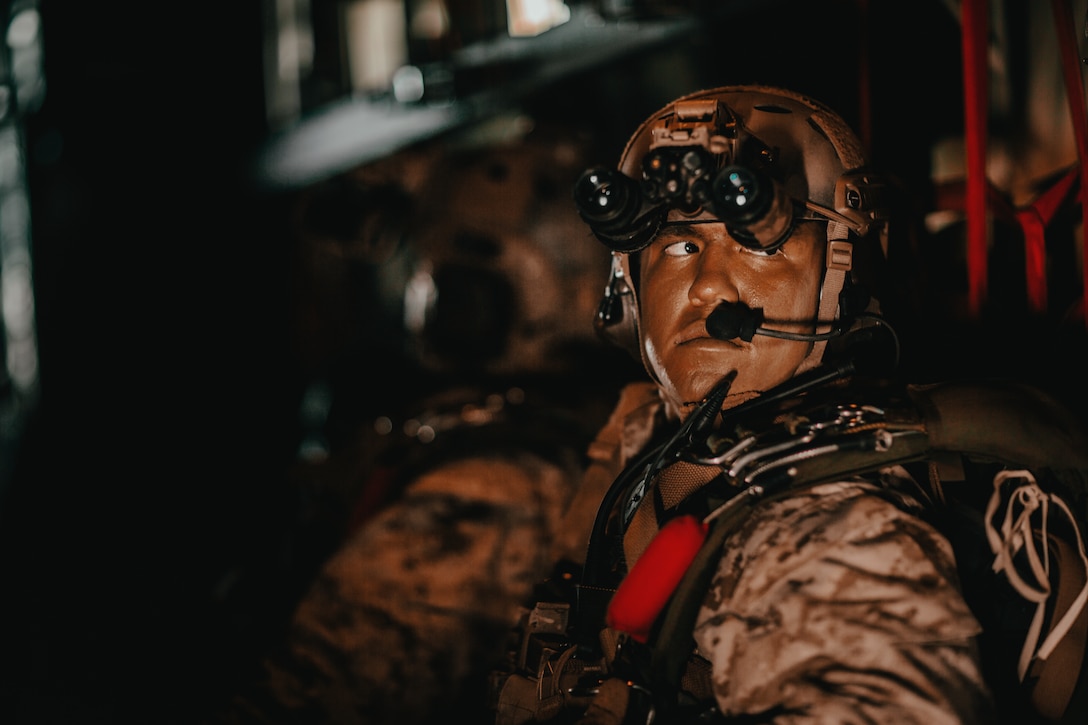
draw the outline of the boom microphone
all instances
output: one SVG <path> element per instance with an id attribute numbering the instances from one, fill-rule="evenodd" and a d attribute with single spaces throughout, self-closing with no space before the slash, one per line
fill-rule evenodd
<path id="1" fill-rule="evenodd" d="M 825 333 L 795 333 L 763 327 L 764 316 L 762 308 L 752 309 L 740 301 L 731 303 L 723 301 L 706 319 L 706 331 L 714 338 L 727 341 L 739 338 L 749 343 L 756 334 L 798 341 L 818 341 L 827 340 L 842 334 L 844 330 L 837 328 Z"/>
<path id="2" fill-rule="evenodd" d="M 852 329 L 847 325 L 839 324 L 829 332 L 818 334 L 793 333 L 762 327 L 763 313 L 761 308 L 753 309 L 741 302 L 731 303 L 726 302 L 719 305 L 708 317 L 706 323 L 707 332 L 714 338 L 727 341 L 740 338 L 748 343 L 757 334 L 800 341 L 819 341 L 843 336 L 842 344 L 832 357 L 846 360 L 852 372 L 867 374 L 886 372 L 897 367 L 899 360 L 899 341 L 894 329 L 880 315 L 868 314 L 857 315 L 857 319 L 867 319 L 875 323 Z"/>

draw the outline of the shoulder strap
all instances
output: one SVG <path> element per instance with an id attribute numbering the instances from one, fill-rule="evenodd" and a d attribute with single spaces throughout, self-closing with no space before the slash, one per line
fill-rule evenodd
<path id="1" fill-rule="evenodd" d="M 659 709 L 670 708 L 674 703 L 668 698 L 662 698 L 659 693 L 672 693 L 677 691 L 687 662 L 692 653 L 691 639 L 697 613 L 720 559 L 720 553 L 727 537 L 743 519 L 749 505 L 736 505 L 713 521 L 703 545 L 685 574 L 662 616 L 660 626 L 653 638 L 650 674 L 653 684 L 651 690 L 663 701 L 656 703 Z"/>
<path id="2" fill-rule="evenodd" d="M 586 554 L 587 536 L 593 529 L 600 504 L 637 451 L 645 447 L 653 434 L 655 422 L 662 406 L 656 386 L 646 381 L 636 381 L 623 387 L 615 407 L 587 451 L 589 462 L 574 498 L 568 506 L 552 547 L 551 558 L 555 560 L 566 560 L 582 563 Z"/>
<path id="3" fill-rule="evenodd" d="M 907 392 L 918 408 L 925 426 L 930 448 L 935 451 L 954 451 L 1032 468 L 1045 468 L 1071 474 L 1080 471 L 1080 486 L 1084 486 L 1083 472 L 1088 472 L 1088 432 L 1083 421 L 1051 396 L 1032 386 L 1000 381 L 975 383 L 949 383 L 907 386 Z"/>

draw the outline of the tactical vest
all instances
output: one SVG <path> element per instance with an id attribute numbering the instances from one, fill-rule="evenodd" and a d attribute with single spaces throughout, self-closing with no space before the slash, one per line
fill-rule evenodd
<path id="1" fill-rule="evenodd" d="M 617 478 L 601 505 L 582 572 L 560 572 L 526 619 L 520 650 L 495 696 L 499 723 L 562 721 L 584 714 L 593 722 L 686 722 L 705 721 L 715 713 L 707 662 L 693 653 L 692 628 L 725 540 L 753 506 L 805 486 L 867 474 L 892 465 L 906 467 L 922 485 L 915 491 L 873 490 L 894 501 L 924 500 L 928 517 L 954 546 L 968 602 L 985 629 L 980 641 L 987 679 L 1011 723 L 1029 718 L 1072 723 L 1088 722 L 1088 669 L 1083 666 L 1088 627 L 1088 560 L 1082 543 L 1088 512 L 1088 438 L 1079 419 L 1034 388 L 1003 383 L 943 384 L 897 388 L 881 382 L 843 387 L 840 381 L 779 400 L 756 400 L 727 412 L 713 431 L 695 414 L 667 440 L 652 445 Z"/>

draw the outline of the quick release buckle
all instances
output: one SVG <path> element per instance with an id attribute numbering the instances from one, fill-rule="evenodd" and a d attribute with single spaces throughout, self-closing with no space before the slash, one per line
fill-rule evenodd
<path id="1" fill-rule="evenodd" d="M 764 474 L 773 470 L 788 469 L 792 463 L 848 449 L 862 449 L 885 451 L 892 445 L 893 435 L 886 427 L 886 411 L 874 405 L 839 404 L 803 414 L 788 414 L 771 429 L 744 437 L 723 453 L 712 457 L 699 459 L 699 463 L 720 465 L 734 481 L 751 484 Z"/>
<path id="2" fill-rule="evenodd" d="M 828 270 L 849 271 L 852 267 L 853 243 L 843 240 L 830 240 L 828 244 L 826 259 L 826 266 Z"/>

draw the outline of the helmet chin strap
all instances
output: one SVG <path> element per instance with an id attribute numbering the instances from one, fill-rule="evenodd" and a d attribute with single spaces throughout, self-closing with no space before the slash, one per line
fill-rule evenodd
<path id="1" fill-rule="evenodd" d="M 853 244 L 849 239 L 849 227 L 841 222 L 829 220 L 827 226 L 827 247 L 825 263 L 826 267 L 820 295 L 820 303 L 817 315 L 816 333 L 825 333 L 831 330 L 837 315 L 840 294 L 852 267 Z M 812 347 L 795 374 L 799 374 L 818 366 L 822 360 L 827 341 L 820 340 L 813 343 Z"/>

